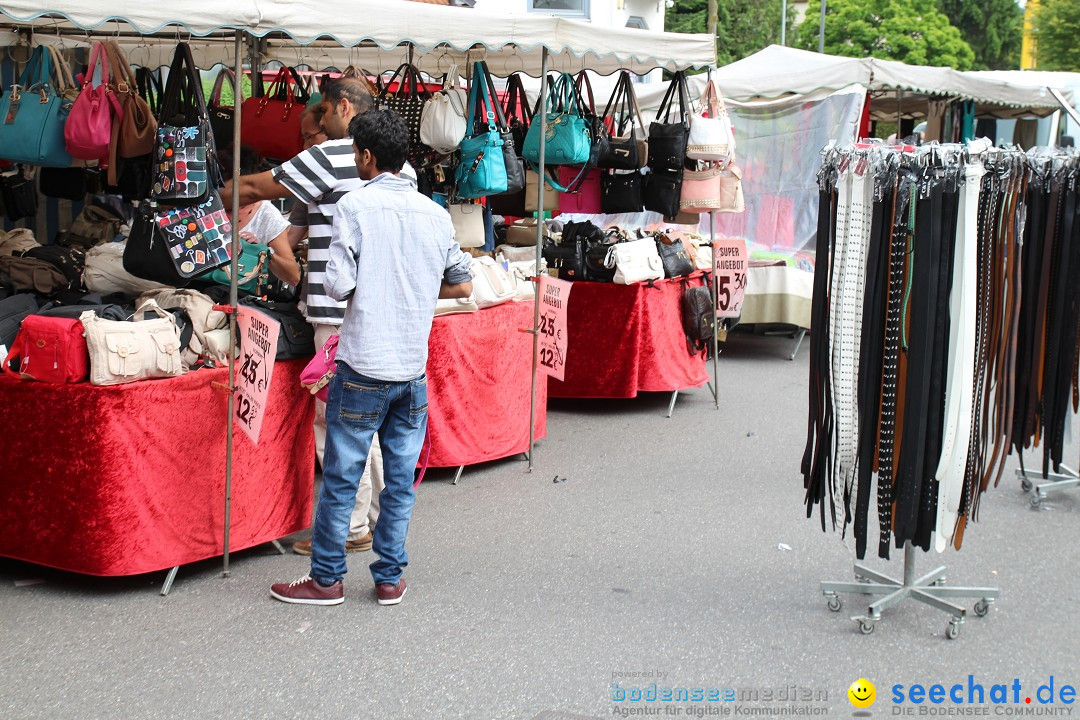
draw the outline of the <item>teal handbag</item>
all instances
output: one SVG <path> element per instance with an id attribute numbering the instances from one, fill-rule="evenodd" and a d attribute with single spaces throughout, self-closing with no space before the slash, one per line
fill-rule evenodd
<path id="1" fill-rule="evenodd" d="M 462 199 L 473 199 L 508 192 L 508 178 L 503 149 L 504 142 L 495 122 L 494 104 L 498 100 L 488 95 L 489 83 L 483 63 L 476 61 L 470 90 L 468 116 L 470 125 L 465 138 L 461 143 L 459 163 L 455 173 L 456 197 Z M 482 129 L 485 116 L 487 121 L 486 131 Z"/>
<path id="2" fill-rule="evenodd" d="M 586 165 L 590 159 L 592 144 L 588 124 L 583 114 L 574 79 L 567 73 L 562 73 L 549 94 L 550 107 L 545 105 L 546 135 L 544 157 L 546 165 Z M 526 136 L 522 153 L 523 158 L 536 166 L 540 161 L 540 122 L 534 117 Z"/>
<path id="3" fill-rule="evenodd" d="M 238 290 L 251 293 L 260 296 L 265 294 L 270 285 L 271 280 L 270 267 L 270 254 L 269 247 L 264 244 L 245 242 L 240 242 L 241 252 L 238 262 Z M 225 286 L 230 285 L 230 264 L 227 263 L 199 277 L 201 279 Z"/>
<path id="4" fill-rule="evenodd" d="M 0 147 L 4 148 L 3 157 L 14 162 L 44 167 L 66 168 L 72 165 L 72 158 L 65 147 L 64 125 L 78 91 L 62 56 L 50 48 L 39 45 L 35 49 L 19 81 L 0 100 Z M 70 98 L 64 96 L 69 90 L 73 91 Z"/>

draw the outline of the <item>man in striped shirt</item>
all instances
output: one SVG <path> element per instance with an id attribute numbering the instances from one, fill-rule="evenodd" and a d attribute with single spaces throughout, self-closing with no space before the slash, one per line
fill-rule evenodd
<path id="1" fill-rule="evenodd" d="M 334 300 L 325 292 L 325 273 L 337 210 L 337 202 L 349 192 L 365 185 L 356 167 L 352 140 L 347 131 L 352 117 L 372 109 L 373 101 L 363 82 L 355 78 L 338 78 L 327 84 L 318 110 L 321 127 L 330 140 L 308 148 L 292 159 L 273 170 L 240 178 L 237 188 L 241 205 L 261 200 L 293 197 L 308 208 L 308 259 L 301 309 L 315 329 L 315 347 L 321 348 L 329 336 L 339 332 L 347 303 Z M 372 530 L 379 515 L 378 496 L 383 487 L 382 454 L 376 437 L 358 490 L 356 505 L 352 515 L 346 551 L 355 552 L 370 550 L 372 543 Z M 318 461 L 323 465 L 326 430 L 325 404 L 316 399 L 315 442 Z M 311 541 L 299 541 L 292 547 L 297 554 L 311 555 Z M 226 207 L 231 206 L 233 188 L 230 181 L 221 194 Z M 415 173 L 407 164 L 401 174 L 415 183 Z M 290 234 L 290 240 L 300 238 Z"/>

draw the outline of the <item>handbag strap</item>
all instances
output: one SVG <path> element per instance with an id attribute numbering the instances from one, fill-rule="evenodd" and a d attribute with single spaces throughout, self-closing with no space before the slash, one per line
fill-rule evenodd
<path id="1" fill-rule="evenodd" d="M 189 44 L 180 42 L 176 48 L 159 110 L 159 124 L 172 124 L 171 120 L 174 115 L 183 114 L 185 123 L 197 124 L 202 119 L 208 120 L 208 112 L 202 91 L 201 80 L 197 73 Z"/>
<path id="2" fill-rule="evenodd" d="M 678 95 L 679 107 L 678 121 L 686 122 L 689 105 L 689 101 L 685 75 L 683 71 L 677 71 L 671 81 L 656 115 L 657 119 L 663 118 L 662 122 L 670 125 L 672 121 L 671 116 L 676 94 Z"/>
<path id="3" fill-rule="evenodd" d="M 100 85 L 109 85 L 109 74 L 107 57 L 102 59 L 102 54 L 108 52 L 103 42 L 95 42 L 93 45 L 88 65 L 83 77 L 83 83 L 84 87 L 93 85 L 93 78 L 97 69 L 100 68 L 101 74 Z"/>
<path id="4" fill-rule="evenodd" d="M 20 374 L 11 369 L 10 362 L 23 356 L 23 352 L 25 343 L 25 333 L 19 332 L 3 360 L 3 371 L 12 377 L 18 379 L 20 378 Z"/>
<path id="5" fill-rule="evenodd" d="M 515 73 L 508 78 L 506 88 L 506 103 L 504 107 L 505 114 L 508 119 L 512 118 L 516 119 L 526 127 L 531 124 L 533 116 L 533 109 L 528 102 L 526 93 L 519 73 Z"/>
<path id="6" fill-rule="evenodd" d="M 282 66 L 279 70 L 260 102 L 265 105 L 272 99 L 284 99 L 286 103 L 291 105 L 296 103 L 296 97 L 291 80 L 290 72 L 290 68 Z M 284 98 L 280 97 L 283 93 Z"/>
<path id="7" fill-rule="evenodd" d="M 18 97 L 17 89 L 24 91 L 42 82 L 43 70 L 43 66 L 48 60 L 46 57 L 47 52 L 44 46 L 39 45 L 35 49 L 21 75 L 19 81 L 12 86 L 12 96 Z M 35 72 L 37 77 L 35 81 Z M 48 77 L 47 73 L 44 77 Z"/>
<path id="8" fill-rule="evenodd" d="M 135 71 L 138 92 L 147 103 L 154 115 L 158 117 L 159 113 L 163 92 L 161 83 L 157 72 L 148 69 L 144 67 L 138 67 Z"/>
<path id="9" fill-rule="evenodd" d="M 632 129 L 636 120 L 638 128 L 645 128 L 629 71 L 623 70 L 604 111 L 603 117 L 612 117 L 615 130 L 613 134 L 622 135 L 628 123 Z"/>
<path id="10" fill-rule="evenodd" d="M 427 91 L 419 72 L 411 63 L 403 63 L 385 84 L 385 88 L 382 93 L 384 97 L 395 96 L 400 96 L 408 98 L 420 98 L 425 99 L 431 95 Z M 389 89 L 397 78 L 398 86 L 396 90 Z"/>
<path id="11" fill-rule="evenodd" d="M 69 67 L 60 50 L 49 45 L 48 50 L 52 65 L 52 77 L 55 91 L 57 96 L 63 96 L 66 91 L 77 87 L 74 80 Z"/>
<path id="12" fill-rule="evenodd" d="M 723 108 L 723 102 L 718 97 L 718 92 L 711 77 L 707 82 L 703 90 L 700 102 L 699 112 L 707 113 L 706 117 L 715 119 L 719 117 L 720 110 Z"/>
<path id="13" fill-rule="evenodd" d="M 584 111 L 584 101 L 585 95 L 582 91 L 583 87 L 587 94 L 588 102 L 588 110 L 590 115 L 596 116 L 593 87 L 586 71 L 582 70 L 577 76 L 575 80 L 575 89 L 582 103 Z"/>
<path id="14" fill-rule="evenodd" d="M 456 112 L 462 117 L 467 117 L 467 109 L 460 106 L 460 97 L 458 92 L 450 92 L 462 89 L 458 66 L 455 62 L 448 70 L 443 82 L 443 91 Z"/>
<path id="15" fill-rule="evenodd" d="M 131 320 L 137 316 L 147 311 L 152 311 L 161 318 L 169 320 L 175 328 L 176 324 L 176 320 L 173 315 L 165 311 L 160 307 L 155 299 L 151 298 L 138 306 L 135 312 L 127 320 Z"/>
<path id="16" fill-rule="evenodd" d="M 217 108 L 221 106 L 221 96 L 224 86 L 224 82 L 227 77 L 233 88 L 234 105 L 235 105 L 237 96 L 237 84 L 234 71 L 230 68 L 223 68 L 218 74 L 207 102 L 208 106 Z"/>
<path id="17" fill-rule="evenodd" d="M 485 61 L 478 62 L 479 68 L 482 72 L 486 87 L 485 102 L 489 109 L 488 112 L 493 114 L 497 128 L 502 132 L 508 131 L 509 125 L 502 106 L 498 100 L 498 95 L 490 72 Z"/>

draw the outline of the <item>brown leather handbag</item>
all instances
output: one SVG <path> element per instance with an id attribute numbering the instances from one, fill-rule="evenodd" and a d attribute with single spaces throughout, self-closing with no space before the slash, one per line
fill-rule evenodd
<path id="1" fill-rule="evenodd" d="M 131 158 L 149 154 L 152 150 L 156 136 L 157 122 L 146 101 L 139 95 L 137 82 L 123 51 L 116 42 L 110 41 L 105 44 L 113 67 L 113 73 L 122 110 L 122 117 L 118 131 L 117 154 L 124 158 Z"/>

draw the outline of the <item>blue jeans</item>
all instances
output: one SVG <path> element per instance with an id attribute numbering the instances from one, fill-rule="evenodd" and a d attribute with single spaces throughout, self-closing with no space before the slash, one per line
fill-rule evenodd
<path id="1" fill-rule="evenodd" d="M 345 545 L 357 491 L 374 435 L 378 431 L 382 449 L 385 485 L 379 496 L 380 514 L 373 532 L 373 551 L 379 558 L 369 566 L 375 583 L 397 584 L 408 562 L 405 541 L 415 497 L 413 485 L 414 473 L 426 434 L 428 404 L 426 375 L 406 382 L 391 382 L 372 379 L 357 373 L 340 361 L 329 387 L 327 406 L 327 432 L 321 490 L 313 529 L 311 576 L 325 586 L 341 580 L 347 571 Z"/>

